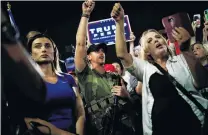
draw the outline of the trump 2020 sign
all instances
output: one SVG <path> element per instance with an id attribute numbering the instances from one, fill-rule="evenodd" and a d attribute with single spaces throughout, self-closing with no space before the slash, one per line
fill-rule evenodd
<path id="1" fill-rule="evenodd" d="M 107 18 L 109 19 L 105 19 L 91 22 L 88 23 L 88 39 L 92 44 L 105 43 L 108 45 L 116 44 L 115 43 L 115 37 L 116 25 L 114 20 L 112 19 L 114 18 Z M 125 15 L 124 18 L 124 26 L 126 41 L 130 41 L 130 35 L 131 29 L 129 21 L 129 19 L 128 15 Z"/>

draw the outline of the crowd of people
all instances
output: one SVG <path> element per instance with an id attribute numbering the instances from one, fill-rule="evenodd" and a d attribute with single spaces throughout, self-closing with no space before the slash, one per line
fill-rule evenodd
<path id="1" fill-rule="evenodd" d="M 155 135 L 206 135 L 208 127 L 208 110 L 207 112 L 208 104 L 208 20 L 205 20 L 203 31 L 203 41 L 201 42 L 195 40 L 185 28 L 176 26 L 172 33 L 176 42 L 172 43 L 158 31 L 153 29 L 149 29 L 144 32 L 140 38 L 138 47 L 134 45 L 135 37 L 133 32 L 131 32 L 129 44 L 130 48 L 128 51 L 124 31 L 124 17 L 125 13 L 120 3 L 115 3 L 112 9 L 111 16 L 115 21 L 116 25 L 115 42 L 116 54 L 119 60 L 109 64 L 104 63 L 108 49 L 106 43 L 94 44 L 90 44 L 87 40 L 87 32 L 88 22 L 96 3 L 92 0 L 88 0 L 82 3 L 82 14 L 76 36 L 76 44 L 74 61 L 75 65 L 75 72 L 71 73 L 63 73 L 59 65 L 59 51 L 54 42 L 48 34 L 35 31 L 30 31 L 27 35 L 27 49 L 32 59 L 40 69 L 43 75 L 43 80 L 46 90 L 44 99 L 38 113 L 29 110 L 25 111 L 23 118 L 25 129 L 28 129 L 28 134 L 38 135 L 38 133 L 56 135 Z M 8 108 L 13 107 L 18 104 L 18 99 L 12 98 L 12 92 L 5 92 L 5 96 L 9 103 Z M 10 111 L 10 119 L 16 117 L 17 113 L 13 114 Z M 10 120 L 16 126 L 20 120 Z M 193 22 L 193 29 L 196 29 L 196 24 Z M 179 48 L 181 50 L 177 50 L 176 43 Z M 8 109 L 13 111 L 14 109 Z"/>

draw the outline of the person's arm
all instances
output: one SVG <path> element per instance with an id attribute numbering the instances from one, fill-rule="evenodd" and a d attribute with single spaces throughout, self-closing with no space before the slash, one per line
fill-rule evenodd
<path id="1" fill-rule="evenodd" d="M 130 41 L 131 39 L 130 43 L 129 41 L 130 49 L 129 53 L 133 56 L 134 56 L 134 42 L 136 38 L 135 37 L 132 31 L 130 35 Z"/>
<path id="2" fill-rule="evenodd" d="M 143 77 L 144 68 L 146 63 L 144 60 L 139 59 L 135 59 L 128 53 L 126 43 L 124 32 L 124 11 L 122 7 L 119 3 L 116 3 L 113 8 L 112 13 L 111 11 L 111 16 L 113 17 L 116 22 L 116 54 L 119 59 L 121 59 L 122 64 L 123 64 L 127 71 L 128 71 L 133 75 L 139 80 L 142 81 Z"/>
<path id="3" fill-rule="evenodd" d="M 203 44 L 207 44 L 208 42 L 208 22 L 207 20 L 204 24 L 203 33 Z"/>
<path id="4" fill-rule="evenodd" d="M 190 35 L 187 30 L 184 29 L 184 28 L 178 27 L 180 28 L 176 28 L 176 30 L 173 35 L 174 37 L 179 43 L 181 51 L 188 65 L 194 79 L 194 86 L 199 89 L 202 88 L 204 88 L 208 86 L 208 70 L 206 70 L 205 66 L 204 68 L 198 59 L 196 59 L 195 55 L 193 53 L 190 49 Z"/>
<path id="5" fill-rule="evenodd" d="M 83 102 L 78 89 L 75 91 L 77 92 L 76 103 L 77 120 L 76 125 L 76 133 L 80 135 L 84 135 L 84 131 L 85 119 L 85 112 Z"/>
<path id="6" fill-rule="evenodd" d="M 121 59 L 122 62 L 125 67 L 130 67 L 128 66 L 132 65 L 133 61 L 132 56 L 128 53 L 127 48 L 126 41 L 124 33 L 124 11 L 120 4 L 121 3 L 116 3 L 113 8 L 112 13 L 111 11 L 111 16 L 113 17 L 116 22 L 116 53 L 118 58 Z"/>
<path id="7" fill-rule="evenodd" d="M 89 17 L 94 7 L 95 3 L 94 1 L 88 1 L 90 0 L 86 1 L 82 4 L 82 12 L 83 12 L 80 22 L 77 32 L 76 37 L 76 41 L 75 58 L 75 66 L 77 70 L 77 71 L 81 72 L 86 66 L 86 61 L 85 61 L 87 53 L 86 46 L 87 29 L 87 28 Z"/>
<path id="8" fill-rule="evenodd" d="M 190 41 L 190 45 L 194 44 L 196 41 L 196 30 L 197 26 L 196 22 L 192 22 L 192 26 L 194 33 L 195 36 L 191 37 Z"/>
<path id="9" fill-rule="evenodd" d="M 138 83 L 135 89 L 135 90 L 138 95 L 142 95 L 142 82 L 138 81 Z"/>

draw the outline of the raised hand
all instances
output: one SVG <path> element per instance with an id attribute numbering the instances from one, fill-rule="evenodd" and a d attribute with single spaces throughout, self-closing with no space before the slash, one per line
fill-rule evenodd
<path id="1" fill-rule="evenodd" d="M 82 10 L 83 14 L 85 14 L 90 15 L 94 8 L 95 4 L 94 0 L 86 0 L 82 5 Z"/>
<path id="2" fill-rule="evenodd" d="M 192 23 L 192 27 L 195 34 L 197 26 L 197 25 L 195 21 L 193 21 Z"/>
<path id="3" fill-rule="evenodd" d="M 185 42 L 189 39 L 191 38 L 191 37 L 188 31 L 182 27 L 177 28 L 179 27 L 175 27 L 175 31 L 174 29 L 172 34 L 175 39 L 179 44 L 180 45 Z"/>
<path id="4" fill-rule="evenodd" d="M 208 22 L 207 20 L 204 24 L 203 32 L 203 36 L 207 38 L 208 36 Z"/>
<path id="5" fill-rule="evenodd" d="M 115 19 L 113 20 L 117 21 L 115 22 L 124 21 L 124 11 L 120 3 L 115 3 L 115 4 L 111 12 L 111 17 Z"/>
<path id="6" fill-rule="evenodd" d="M 130 33 L 130 38 L 131 42 L 134 42 L 136 38 L 133 32 Z"/>

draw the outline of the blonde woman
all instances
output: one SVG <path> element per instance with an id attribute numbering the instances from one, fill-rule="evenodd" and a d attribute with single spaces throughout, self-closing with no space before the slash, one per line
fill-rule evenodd
<path id="1" fill-rule="evenodd" d="M 208 84 L 208 73 L 206 69 L 197 61 L 192 53 L 188 51 L 190 45 L 188 41 L 190 37 L 189 33 L 183 28 L 176 28 L 173 32 L 174 37 L 180 45 L 181 50 L 183 55 L 172 56 L 168 48 L 167 43 L 163 36 L 155 30 L 148 30 L 144 32 L 141 38 L 140 43 L 144 51 L 144 57 L 147 61 L 140 59 L 136 59 L 129 54 L 127 50 L 124 33 L 124 11 L 120 4 L 116 3 L 112 10 L 111 15 L 116 22 L 116 54 L 121 60 L 125 68 L 139 80 L 143 83 L 142 89 L 143 129 L 145 135 L 199 135 L 201 131 L 201 126 L 204 122 L 204 116 L 202 112 L 192 103 L 190 99 L 185 96 L 179 89 L 175 87 L 167 77 L 161 73 L 159 69 L 152 64 L 157 64 L 165 70 L 179 82 L 187 91 L 191 93 L 196 100 L 207 109 L 208 101 L 201 96 L 196 89 L 197 88 L 206 87 Z"/>
<path id="2" fill-rule="evenodd" d="M 208 69 L 208 52 L 205 48 L 200 42 L 197 42 L 192 45 L 192 50 L 197 59 L 199 59 L 202 65 Z"/>

